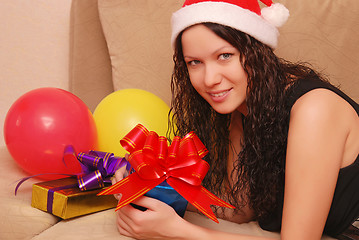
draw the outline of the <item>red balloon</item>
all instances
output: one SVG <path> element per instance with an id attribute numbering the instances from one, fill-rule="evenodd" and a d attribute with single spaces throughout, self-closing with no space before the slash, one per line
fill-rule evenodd
<path id="1" fill-rule="evenodd" d="M 10 153 L 19 166 L 32 175 L 46 173 L 61 173 L 72 174 L 81 172 L 81 167 L 77 160 L 73 159 L 68 161 L 64 165 L 63 158 L 64 148 L 68 145 L 72 145 L 77 152 L 87 151 L 96 148 L 97 136 L 96 126 L 92 115 L 84 102 L 70 92 L 56 88 L 40 88 L 31 91 L 23 95 L 13 103 L 8 112 L 5 119 L 4 130 L 5 143 Z M 65 176 L 55 175 L 43 175 L 39 178 L 48 179 L 54 179 Z"/>

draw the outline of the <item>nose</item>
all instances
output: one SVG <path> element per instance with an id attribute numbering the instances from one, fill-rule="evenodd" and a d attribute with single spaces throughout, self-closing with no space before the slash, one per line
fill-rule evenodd
<path id="1" fill-rule="evenodd" d="M 220 73 L 220 69 L 216 66 L 212 64 L 210 64 L 205 66 L 204 79 L 204 84 L 208 87 L 212 87 L 218 84 L 222 81 L 222 74 Z"/>

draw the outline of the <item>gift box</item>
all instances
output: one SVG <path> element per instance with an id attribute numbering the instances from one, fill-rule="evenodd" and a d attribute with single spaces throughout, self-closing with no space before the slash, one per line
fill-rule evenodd
<path id="1" fill-rule="evenodd" d="M 134 200 L 143 195 L 151 196 L 167 203 L 166 201 L 176 202 L 176 198 L 183 198 L 212 220 L 218 223 L 219 222 L 215 215 L 212 211 L 210 206 L 215 205 L 223 207 L 233 208 L 235 207 L 220 199 L 211 193 L 201 185 L 203 179 L 209 169 L 209 164 L 202 159 L 208 152 L 208 151 L 195 133 L 191 132 L 187 134 L 182 138 L 175 136 L 169 146 L 166 138 L 152 131 L 148 131 L 143 125 L 139 124 L 129 132 L 120 142 L 123 148 L 130 153 L 128 161 L 133 169 L 132 173 L 128 176 L 110 187 L 100 192 L 98 195 L 108 195 L 121 193 L 122 196 L 115 210 L 117 210 L 128 204 L 132 204 Z M 183 216 L 187 203 L 182 201 L 172 205 L 176 212 Z M 174 195 L 170 196 L 170 190 Z M 135 206 L 142 210 L 140 206 Z"/>
<path id="2" fill-rule="evenodd" d="M 116 207 L 118 202 L 112 195 L 96 196 L 100 192 L 107 188 L 104 188 L 86 191 L 81 191 L 78 185 L 77 179 L 73 177 L 68 177 L 61 179 L 37 183 L 33 185 L 32 192 L 32 199 L 31 206 L 50 213 L 63 219 L 67 219 L 100 211 Z"/>
<path id="3" fill-rule="evenodd" d="M 165 181 L 164 181 L 151 190 L 144 195 L 150 197 L 151 197 L 161 201 L 167 204 L 173 208 L 179 216 L 183 217 L 185 213 L 188 203 L 188 201 L 183 197 Z M 146 208 L 132 204 L 134 207 L 144 211 Z"/>

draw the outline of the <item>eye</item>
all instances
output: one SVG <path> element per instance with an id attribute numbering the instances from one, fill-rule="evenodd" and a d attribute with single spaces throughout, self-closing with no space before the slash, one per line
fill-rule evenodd
<path id="1" fill-rule="evenodd" d="M 201 63 L 199 60 L 190 60 L 192 61 L 188 61 L 187 64 L 189 66 L 195 66 Z"/>
<path id="2" fill-rule="evenodd" d="M 231 58 L 234 54 L 230 53 L 224 53 L 219 55 L 219 60 L 227 60 Z"/>

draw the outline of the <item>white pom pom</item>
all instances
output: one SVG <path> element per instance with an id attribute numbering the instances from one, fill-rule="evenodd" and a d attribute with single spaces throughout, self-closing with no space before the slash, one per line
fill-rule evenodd
<path id="1" fill-rule="evenodd" d="M 261 10 L 261 14 L 263 18 L 276 27 L 281 27 L 287 20 L 289 16 L 289 10 L 283 5 L 279 3 L 275 3 L 270 6 L 271 7 L 266 7 Z"/>

